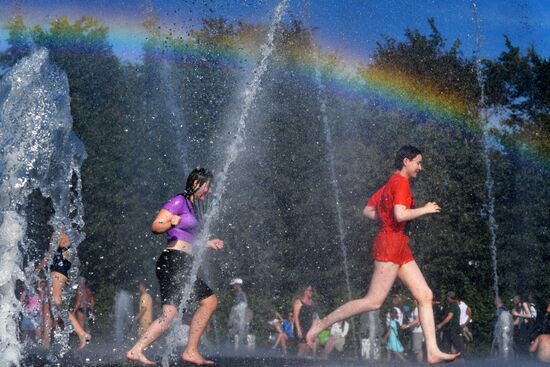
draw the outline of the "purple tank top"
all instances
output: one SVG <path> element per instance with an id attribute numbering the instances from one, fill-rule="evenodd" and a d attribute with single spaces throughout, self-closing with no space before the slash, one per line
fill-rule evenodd
<path id="1" fill-rule="evenodd" d="M 194 235 L 197 228 L 198 224 L 192 204 L 189 200 L 182 195 L 177 195 L 170 199 L 162 208 L 173 214 L 181 217 L 180 223 L 167 231 L 167 241 L 182 240 L 189 243 L 193 242 Z"/>

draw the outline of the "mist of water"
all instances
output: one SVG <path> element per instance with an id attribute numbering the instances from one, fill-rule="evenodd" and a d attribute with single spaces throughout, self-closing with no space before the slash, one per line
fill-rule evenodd
<path id="1" fill-rule="evenodd" d="M 34 281 L 32 273 L 26 275 L 22 268 L 22 262 L 28 247 L 26 232 L 28 220 L 24 210 L 28 204 L 28 197 L 32 191 L 38 189 L 44 197 L 51 199 L 54 211 L 50 223 L 56 232 L 64 231 L 70 237 L 73 266 L 69 274 L 71 281 L 64 292 L 61 310 L 53 309 L 53 317 L 61 316 L 66 326 L 63 331 L 58 326 L 54 335 L 54 345 L 59 344 L 59 354 L 63 355 L 68 350 L 68 335 L 71 330 L 67 312 L 68 301 L 74 293 L 78 271 L 78 259 L 76 255 L 78 244 L 84 239 L 80 168 L 86 155 L 83 145 L 72 131 L 72 119 L 70 113 L 68 80 L 65 74 L 48 59 L 48 50 L 40 49 L 21 60 L 4 75 L 0 83 L 0 208 L 0 300 L 0 359 L 9 364 L 19 365 L 22 351 L 18 338 L 17 318 L 21 307 L 15 296 L 16 281 L 20 280 L 29 284 Z M 57 244 L 55 235 L 50 250 L 55 251 Z"/>
<path id="2" fill-rule="evenodd" d="M 480 98 L 478 105 L 480 116 L 479 118 L 483 128 L 483 148 L 482 155 L 485 167 L 485 187 L 487 195 L 487 199 L 486 208 L 488 216 L 488 222 L 490 238 L 490 245 L 493 274 L 493 287 L 496 297 L 499 297 L 499 283 L 497 263 L 496 232 L 498 228 L 494 214 L 495 207 L 494 180 L 492 176 L 492 171 L 490 155 L 491 149 L 491 138 L 489 128 L 488 110 L 486 106 L 485 84 L 483 78 L 482 66 L 480 53 L 482 44 L 481 31 L 481 21 L 478 14 L 478 6 L 476 2 L 472 0 L 472 18 L 476 28 L 476 75 L 480 90 Z"/>
<path id="3" fill-rule="evenodd" d="M 373 310 L 365 313 L 361 315 L 361 324 L 362 334 L 366 334 L 366 338 L 362 339 L 361 352 L 361 358 L 368 360 L 378 360 L 381 358 L 382 350 L 381 346 L 382 330 L 380 318 L 380 310 Z"/>
<path id="4" fill-rule="evenodd" d="M 508 359 L 513 357 L 513 338 L 514 332 L 513 317 L 509 311 L 503 311 L 499 316 L 495 327 L 494 334 L 491 351 L 493 355 L 499 358 L 504 359 Z"/>
<path id="5" fill-rule="evenodd" d="M 347 248 L 345 241 L 346 235 L 341 206 L 341 191 L 336 172 L 334 145 L 330 122 L 329 121 L 327 111 L 327 101 L 325 87 L 321 75 L 321 71 L 318 65 L 315 70 L 315 78 L 317 85 L 321 117 L 325 134 L 325 139 L 327 150 L 328 165 L 330 177 L 330 183 L 333 190 L 336 210 L 336 216 L 338 231 L 338 240 L 342 254 L 343 264 L 348 301 L 353 299 L 352 294 L 349 270 Z M 353 342 L 355 354 L 357 355 L 357 347 L 358 341 L 355 323 L 351 322 Z"/>
<path id="6" fill-rule="evenodd" d="M 182 163 L 184 172 L 188 172 L 188 154 L 185 142 L 187 141 L 187 127 L 184 120 L 182 110 L 178 103 L 176 87 L 175 88 L 173 80 L 175 76 L 169 64 L 165 58 L 160 68 L 160 74 L 162 93 L 165 99 L 165 104 L 168 111 L 168 123 L 175 137 L 177 153 L 179 154 L 178 161 Z"/>

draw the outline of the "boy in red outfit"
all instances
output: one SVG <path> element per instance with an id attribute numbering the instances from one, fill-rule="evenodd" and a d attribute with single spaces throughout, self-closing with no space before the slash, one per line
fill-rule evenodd
<path id="1" fill-rule="evenodd" d="M 435 202 L 429 202 L 420 208 L 414 208 L 414 201 L 410 190 L 409 179 L 415 178 L 422 169 L 422 154 L 418 148 L 408 145 L 400 148 L 396 155 L 395 162 L 396 171 L 390 178 L 388 182 L 371 197 L 363 211 L 364 215 L 369 219 L 379 221 L 380 229 L 374 241 L 373 250 L 373 257 L 375 261 L 374 273 L 371 282 L 368 293 L 364 298 L 351 301 L 338 308 L 310 329 L 306 338 L 308 344 L 313 345 L 315 338 L 320 332 L 336 322 L 347 319 L 355 315 L 380 308 L 388 294 L 397 276 L 408 287 L 412 294 L 418 302 L 420 320 L 426 342 L 427 356 L 427 362 L 431 364 L 451 361 L 457 358 L 460 354 L 446 354 L 439 349 L 436 342 L 432 301 L 433 295 L 412 255 L 409 245 L 409 240 L 405 230 L 407 222 L 427 214 L 439 213 L 441 209 Z"/>

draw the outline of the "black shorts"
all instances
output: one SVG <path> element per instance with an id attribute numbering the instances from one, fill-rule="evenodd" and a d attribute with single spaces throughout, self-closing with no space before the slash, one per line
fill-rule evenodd
<path id="1" fill-rule="evenodd" d="M 185 286 L 190 280 L 190 274 L 193 262 L 193 258 L 185 252 L 171 249 L 165 249 L 160 256 L 156 264 L 156 275 L 159 281 L 161 300 L 162 305 L 168 304 L 170 305 L 179 306 L 182 300 Z M 194 299 L 200 301 L 214 294 L 211 288 L 201 279 L 197 277 L 194 282 L 192 293 L 190 296 L 190 300 Z"/>
<path id="2" fill-rule="evenodd" d="M 63 274 L 66 277 L 68 277 L 68 273 L 72 265 L 72 263 L 68 260 L 63 257 L 61 253 L 56 253 L 52 260 L 52 262 L 50 268 L 50 272 L 55 272 Z"/>

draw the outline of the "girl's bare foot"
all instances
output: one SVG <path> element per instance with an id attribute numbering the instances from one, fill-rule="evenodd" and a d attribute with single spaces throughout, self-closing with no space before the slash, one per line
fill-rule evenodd
<path id="1" fill-rule="evenodd" d="M 432 353 L 428 353 L 427 361 L 429 365 L 448 362 L 451 362 L 459 358 L 460 354 L 461 353 L 450 354 L 444 353 L 440 351 L 439 351 Z"/>
<path id="2" fill-rule="evenodd" d="M 145 365 L 156 365 L 156 363 L 146 358 L 146 356 L 140 351 L 136 351 L 132 349 L 126 353 L 126 358 L 127 360 L 136 362 L 141 363 Z"/>
<path id="3" fill-rule="evenodd" d="M 205 359 L 197 352 L 190 352 L 186 350 L 182 355 L 182 359 L 186 362 L 191 363 L 197 365 L 215 365 L 214 361 Z"/>
<path id="4" fill-rule="evenodd" d="M 80 351 L 84 349 L 89 343 L 92 338 L 92 335 L 87 333 L 85 333 L 82 337 L 78 338 L 80 339 L 80 344 L 77 350 Z"/>

